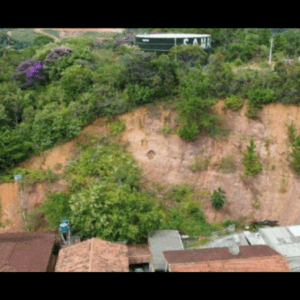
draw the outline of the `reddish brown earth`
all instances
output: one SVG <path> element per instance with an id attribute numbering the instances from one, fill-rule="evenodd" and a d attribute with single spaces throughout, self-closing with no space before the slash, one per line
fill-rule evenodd
<path id="1" fill-rule="evenodd" d="M 215 111 L 225 117 L 224 125 L 231 129 L 230 134 L 226 137 L 211 138 L 205 135 L 199 136 L 196 141 L 188 143 L 176 135 L 160 133 L 160 129 L 167 124 L 174 128 L 176 113 L 169 109 L 160 108 L 155 115 L 151 114 L 148 106 L 141 107 L 133 112 L 126 113 L 120 116 L 126 123 L 127 130 L 122 134 L 122 138 L 127 144 L 127 150 L 142 168 L 148 180 L 168 186 L 186 182 L 194 186 L 199 193 L 207 190 L 211 191 L 219 187 L 225 190 L 228 202 L 220 212 L 215 212 L 211 206 L 210 197 L 202 197 L 201 201 L 207 217 L 209 221 L 220 221 L 226 218 L 236 219 L 243 217 L 254 218 L 258 220 L 278 220 L 281 225 L 299 224 L 300 215 L 300 182 L 288 165 L 290 149 L 287 133 L 287 125 L 293 120 L 297 126 L 300 122 L 299 108 L 294 106 L 285 106 L 281 104 L 271 104 L 263 108 L 259 113 L 260 120 L 250 120 L 245 116 L 246 104 L 240 112 L 222 111 L 223 102 L 221 99 L 215 107 Z M 41 156 L 34 156 L 19 165 L 28 168 L 49 168 L 60 175 L 68 164 L 68 159 L 75 150 L 75 144 L 81 139 L 81 134 L 78 138 L 46 151 Z M 20 210 L 20 194 L 16 183 L 0 184 L 0 200 L 2 204 L 2 224 L 6 219 L 11 221 L 2 231 L 9 230 L 24 230 Z M 243 176 L 242 155 L 250 141 L 251 136 L 255 137 L 256 149 L 263 166 L 263 172 L 252 178 Z M 32 208 L 45 200 L 45 194 L 48 189 L 63 190 L 67 188 L 67 183 L 62 180 L 54 183 L 37 184 L 24 190 L 24 198 L 28 207 Z M 235 161 L 236 167 L 235 173 L 225 174 L 218 172 L 215 166 L 217 159 L 232 155 Z M 211 161 L 207 171 L 199 172 L 193 172 L 188 168 L 196 156 L 211 156 Z M 85 127 L 82 133 L 89 132 L 101 133 L 107 129 L 103 118 L 99 118 L 89 126 Z M 285 190 L 281 190 L 282 178 L 286 180 Z M 271 140 L 268 150 L 265 144 L 267 138 Z M 61 169 L 54 168 L 61 163 Z"/>

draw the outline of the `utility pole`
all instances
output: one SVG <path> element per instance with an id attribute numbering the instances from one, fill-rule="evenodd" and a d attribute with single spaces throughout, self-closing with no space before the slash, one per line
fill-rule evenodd
<path id="1" fill-rule="evenodd" d="M 272 52 L 273 42 L 273 38 L 272 36 L 270 43 L 271 43 L 270 48 L 269 60 L 269 64 L 271 64 L 272 60 Z"/>

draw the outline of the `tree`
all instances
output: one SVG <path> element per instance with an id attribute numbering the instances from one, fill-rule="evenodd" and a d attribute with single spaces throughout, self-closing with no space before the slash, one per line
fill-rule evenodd
<path id="1" fill-rule="evenodd" d="M 261 171 L 262 170 L 262 166 L 259 160 L 259 157 L 256 155 L 255 150 L 256 147 L 255 142 L 253 137 L 251 137 L 250 143 L 247 147 L 247 151 L 242 155 L 244 155 L 243 164 L 245 168 L 245 175 L 251 175 L 251 176 L 255 175 Z"/>
<path id="2" fill-rule="evenodd" d="M 178 45 L 180 46 L 175 46 L 169 51 L 168 55 L 173 59 L 177 56 L 177 60 L 183 64 L 183 65 L 192 67 L 196 65 L 195 64 L 197 61 L 200 65 L 204 64 L 207 57 L 207 55 L 203 49 L 200 45 Z"/>
<path id="3" fill-rule="evenodd" d="M 224 57 L 221 53 L 217 53 L 209 56 L 209 62 L 206 73 L 207 73 L 209 80 L 209 84 L 208 88 L 212 97 L 225 97 L 230 95 L 230 83 L 234 80 L 235 74 L 230 66 L 224 61 Z"/>
<path id="4" fill-rule="evenodd" d="M 106 182 L 100 182 L 89 188 L 71 196 L 70 205 L 71 214 L 70 219 L 74 231 L 81 235 L 96 236 L 102 239 L 112 241 L 125 241 L 138 243 L 150 233 L 159 228 L 164 216 L 163 212 L 159 209 L 155 201 L 142 193 L 132 189 L 127 185 L 120 186 Z"/>
<path id="5" fill-rule="evenodd" d="M 36 46 L 40 47 L 47 44 L 55 42 L 53 41 L 55 40 L 51 37 L 44 35 L 40 35 L 42 36 L 38 36 L 34 39 L 33 44 Z"/>
<path id="6" fill-rule="evenodd" d="M 84 65 L 73 65 L 65 70 L 62 77 L 60 81 L 60 84 L 62 88 L 66 93 L 69 98 L 73 100 L 75 96 L 81 93 L 89 91 L 92 88 L 93 84 L 96 80 L 96 74 Z"/>
<path id="7" fill-rule="evenodd" d="M 212 206 L 217 210 L 222 208 L 226 200 L 225 191 L 221 190 L 223 189 L 217 188 L 219 189 L 214 190 L 212 194 L 211 200 L 212 202 Z"/>

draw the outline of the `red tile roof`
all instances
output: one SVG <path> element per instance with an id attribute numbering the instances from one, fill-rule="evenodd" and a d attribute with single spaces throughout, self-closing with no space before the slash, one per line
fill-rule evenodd
<path id="1" fill-rule="evenodd" d="M 18 233 L 4 233 L 0 234 L 0 271 L 5 272 L 43 272 L 47 271 L 52 255 L 52 251 L 56 240 L 56 236 L 54 232 L 22 232 Z"/>
<path id="2" fill-rule="evenodd" d="M 60 250 L 55 270 L 57 272 L 129 272 L 128 250 L 126 245 L 104 241 L 97 238 L 94 238 L 69 246 Z"/>
<path id="3" fill-rule="evenodd" d="M 217 248 L 211 248 L 187 250 L 171 251 L 165 251 L 163 253 L 168 263 L 169 271 L 176 272 L 194 272 L 192 271 L 201 272 L 207 272 L 211 271 L 222 272 L 232 271 L 251 272 L 257 271 L 262 272 L 277 272 L 290 271 L 289 265 L 283 256 L 268 246 L 266 245 L 251 245 L 247 246 L 240 246 L 240 252 L 237 256 L 230 253 L 227 247 Z"/>

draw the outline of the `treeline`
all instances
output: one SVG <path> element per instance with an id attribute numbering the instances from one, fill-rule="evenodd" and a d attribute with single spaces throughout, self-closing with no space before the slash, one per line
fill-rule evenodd
<path id="1" fill-rule="evenodd" d="M 99 43 L 90 38 L 70 38 L 61 42 L 56 42 L 39 39 L 36 44 L 19 51 L 7 48 L 0 60 L 0 171 L 13 166 L 29 157 L 32 153 L 36 154 L 59 143 L 76 137 L 82 128 L 100 116 L 113 116 L 132 109 L 137 106 L 167 98 L 174 102 L 180 114 L 180 136 L 187 140 L 194 140 L 201 130 L 214 134 L 218 125 L 218 117 L 210 112 L 219 97 L 229 97 L 233 95 L 249 98 L 248 117 L 255 117 L 262 105 L 276 101 L 295 104 L 299 103 L 299 71 L 300 63 L 296 62 L 290 65 L 285 65 L 279 62 L 273 70 L 268 69 L 264 70 L 236 69 L 221 52 L 216 52 L 208 58 L 208 63 L 203 69 L 202 64 L 207 58 L 206 54 L 200 46 L 176 46 L 167 54 L 146 53 L 125 43 L 133 37 L 129 32 L 124 32 L 108 42 Z M 240 31 L 229 30 L 232 34 Z M 247 34 L 255 34 L 252 29 Z M 176 52 L 177 60 L 173 59 Z M 220 42 L 220 47 L 225 47 L 222 43 Z"/>

